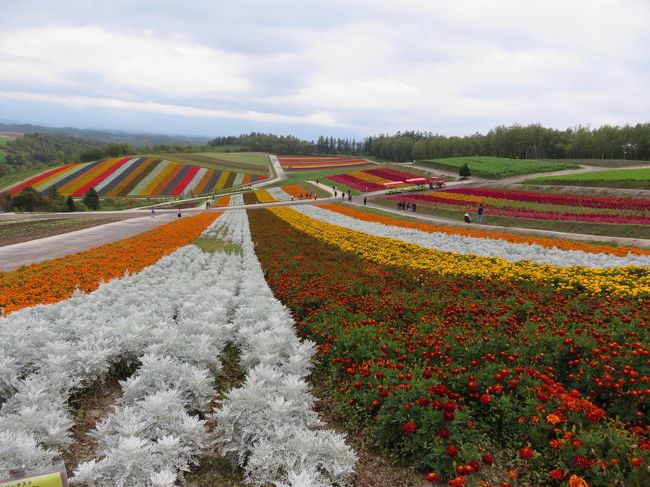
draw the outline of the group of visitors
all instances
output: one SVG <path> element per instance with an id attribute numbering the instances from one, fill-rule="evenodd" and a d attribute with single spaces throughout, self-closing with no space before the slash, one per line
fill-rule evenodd
<path id="1" fill-rule="evenodd" d="M 397 205 L 398 209 L 401 210 L 416 212 L 416 208 L 417 206 L 415 202 L 412 203 L 410 202 L 399 201 Z"/>
<path id="2" fill-rule="evenodd" d="M 477 211 L 477 223 L 480 224 L 484 221 L 483 220 L 484 208 L 482 204 L 479 204 Z M 467 223 L 471 223 L 472 221 L 469 211 L 467 211 L 464 215 L 464 221 Z"/>

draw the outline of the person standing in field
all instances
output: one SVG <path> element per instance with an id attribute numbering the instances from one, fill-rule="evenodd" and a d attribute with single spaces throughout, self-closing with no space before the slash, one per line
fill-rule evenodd
<path id="1" fill-rule="evenodd" d="M 480 203 L 478 208 L 477 211 L 477 223 L 480 224 L 482 223 L 484 210 L 482 203 Z"/>
<path id="2" fill-rule="evenodd" d="M 153 207 L 151 210 L 151 214 L 152 218 L 155 218 L 155 210 Z"/>
<path id="3" fill-rule="evenodd" d="M 364 206 L 366 206 L 367 200 L 367 199 L 365 196 L 363 202 Z"/>
<path id="4" fill-rule="evenodd" d="M 351 203 L 352 195 L 351 197 L 351 192 L 352 191 L 348 192 L 348 202 Z"/>

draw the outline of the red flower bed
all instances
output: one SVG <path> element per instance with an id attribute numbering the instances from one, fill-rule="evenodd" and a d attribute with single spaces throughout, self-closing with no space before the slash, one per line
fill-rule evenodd
<path id="1" fill-rule="evenodd" d="M 552 194 L 536 192 L 531 192 L 511 190 L 504 190 L 485 188 L 458 188 L 448 191 L 454 193 L 472 195 L 482 197 L 497 198 L 548 204 L 614 209 L 637 209 L 650 210 L 650 199 L 630 198 L 598 197 L 564 194 Z"/>
<path id="2" fill-rule="evenodd" d="M 630 215 L 621 216 L 608 214 L 589 214 L 573 212 L 554 212 L 551 207 L 546 211 L 531 208 L 525 209 L 511 208 L 507 206 L 501 207 L 496 207 L 492 205 L 484 205 L 486 212 L 490 215 L 502 216 L 518 218 L 528 218 L 549 220 L 572 221 L 580 221 L 601 223 L 632 224 L 650 225 L 650 217 L 646 216 Z M 409 194 L 388 197 L 387 199 L 398 201 L 414 202 L 419 205 L 431 205 L 435 204 L 457 206 L 465 209 L 469 206 L 473 207 L 472 203 L 465 200 L 442 197 L 431 194 Z"/>
<path id="3" fill-rule="evenodd" d="M 293 311 L 300 333 L 318 343 L 322 368 L 336 386 L 331 392 L 344 414 L 355 426 L 371 431 L 379 445 L 422 470 L 429 481 L 482 478 L 484 465 L 495 463 L 499 472 L 510 468 L 509 477 L 521 477 L 523 485 L 538 485 L 551 479 L 577 477 L 593 485 L 644 484 L 648 474 L 636 465 L 647 465 L 650 458 L 649 423 L 650 376 L 648 372 L 650 304 L 646 297 L 634 298 L 591 296 L 574 289 L 557 290 L 549 286 L 439 275 L 376 265 L 305 235 L 263 209 L 248 212 L 256 251 L 274 294 Z"/>

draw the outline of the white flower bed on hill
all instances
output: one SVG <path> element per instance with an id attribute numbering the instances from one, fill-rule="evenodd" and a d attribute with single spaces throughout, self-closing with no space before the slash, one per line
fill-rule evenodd
<path id="1" fill-rule="evenodd" d="M 292 196 L 287 193 L 279 187 L 274 187 L 272 188 L 268 188 L 267 191 L 276 201 L 286 201 L 291 200 Z"/>
<path id="2" fill-rule="evenodd" d="M 650 257 L 630 254 L 626 258 L 604 253 L 589 253 L 578 251 L 569 251 L 556 248 L 548 248 L 535 244 L 518 244 L 496 239 L 470 237 L 459 235 L 449 235 L 441 232 L 429 233 L 414 229 L 404 228 L 360 220 L 315 206 L 300 206 L 293 209 L 315 219 L 350 229 L 356 230 L 376 236 L 387 237 L 446 252 L 473 254 L 486 257 L 497 257 L 512 262 L 527 260 L 542 264 L 548 264 L 559 267 L 578 266 L 597 268 L 632 266 L 650 266 Z"/>
<path id="3" fill-rule="evenodd" d="M 242 193 L 232 194 L 229 201 L 229 205 L 232 206 L 236 206 L 243 205 L 244 203 L 243 197 Z"/>

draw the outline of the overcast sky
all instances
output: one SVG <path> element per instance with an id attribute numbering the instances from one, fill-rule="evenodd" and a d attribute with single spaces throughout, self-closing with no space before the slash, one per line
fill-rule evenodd
<path id="1" fill-rule="evenodd" d="M 322 134 L 360 136 L 404 130 L 424 130 L 449 135 L 465 135 L 503 125 L 536 123 L 562 129 L 577 125 L 632 124 L 650 121 L 650 0 L 325 0 L 321 1 L 201 0 L 0 0 L 0 121 L 41 123 L 49 125 L 212 136 L 257 131 L 312 137 Z"/>

